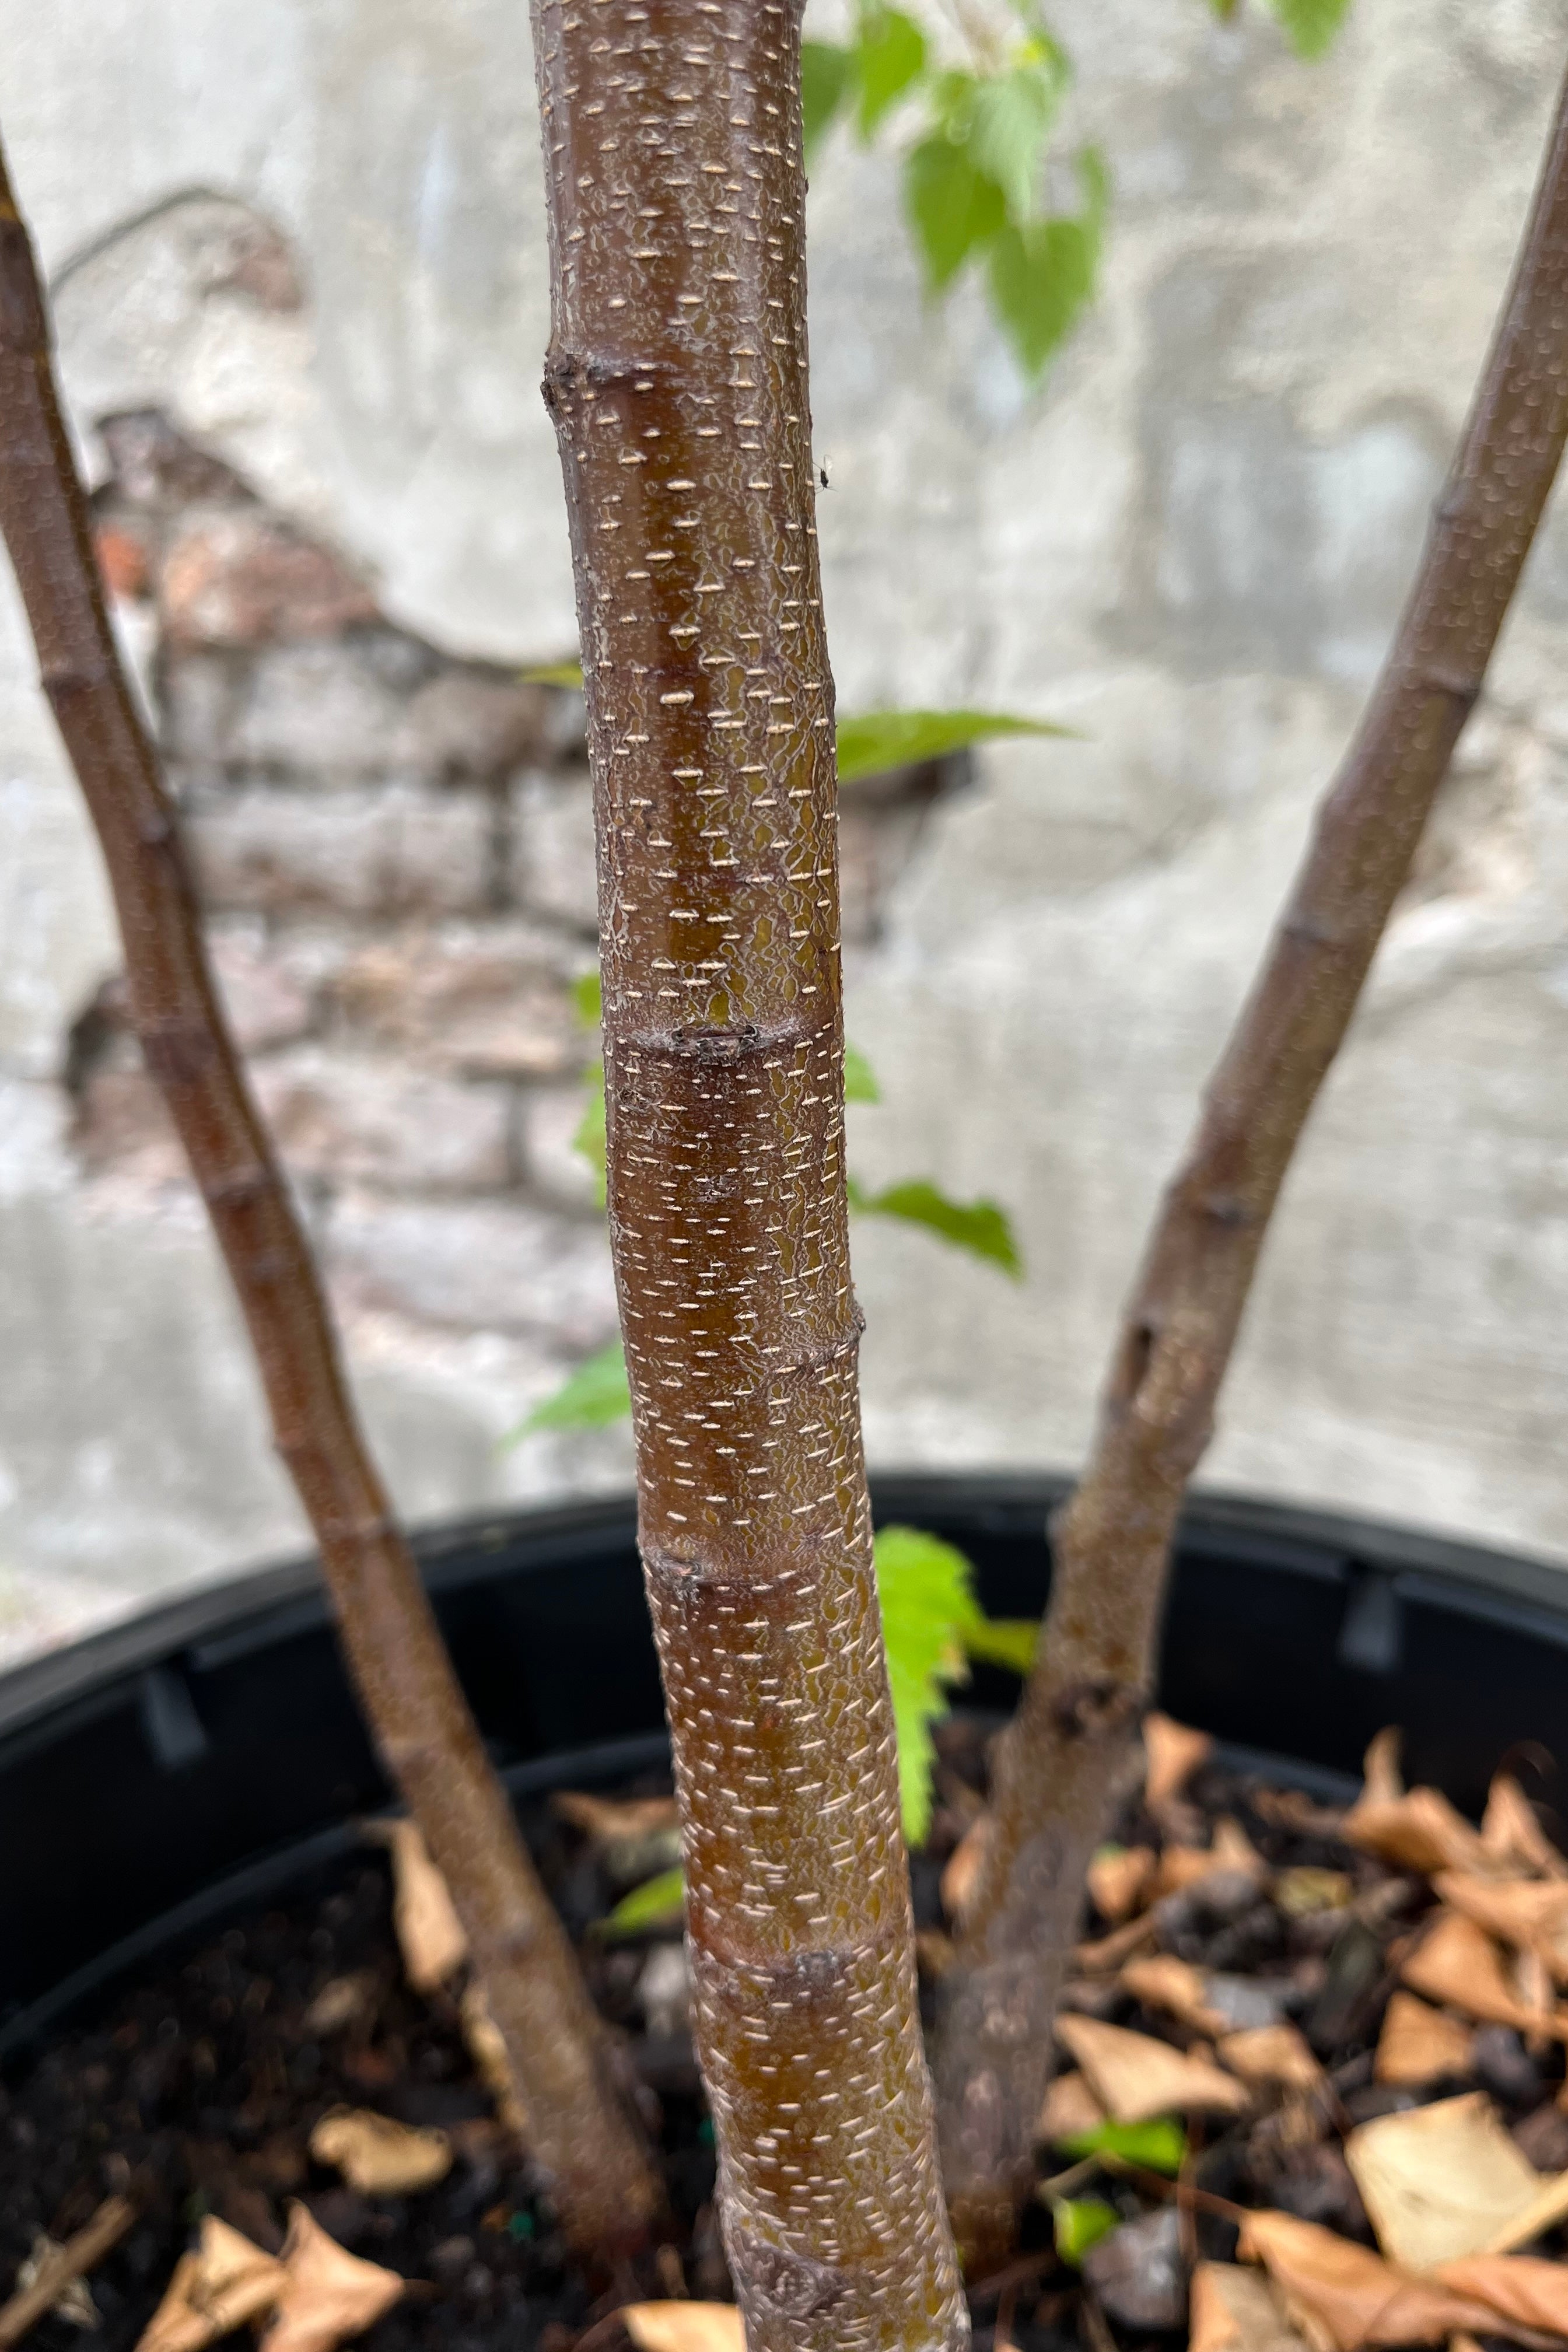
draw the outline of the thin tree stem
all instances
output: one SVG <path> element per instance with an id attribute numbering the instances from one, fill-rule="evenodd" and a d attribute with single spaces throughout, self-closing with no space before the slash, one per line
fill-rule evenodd
<path id="1" fill-rule="evenodd" d="M 637 1439 L 640 1543 L 663 1670 L 682 1807 L 696 2036 L 716 2122 L 724 2235 L 752 2352 L 958 2347 L 967 2327 L 937 2173 L 860 1438 L 847 1230 L 833 712 L 816 546 L 807 385 L 797 0 L 534 0 L 553 267 L 553 331 L 544 389 L 558 427 L 573 536 L 598 830 L 610 1217 Z"/>
<path id="2" fill-rule="evenodd" d="M 1511 286 L 1398 632 L 1360 730 L 1319 814 L 1313 838 L 1248 1000 L 1207 1088 L 1196 1135 L 1164 1199 L 1121 1329 L 1089 1465 L 1054 1528 L 1055 1576 L 1039 1660 L 999 1756 L 989 1844 L 949 1979 L 938 2070 L 943 2167 L 963 2244 L 990 2249 L 1011 2234 L 1014 2200 L 1026 2188 L 1034 2128 L 1048 2069 L 1052 2013 L 1082 1899 L 1083 1877 L 1152 1684 L 1172 1540 L 1186 1484 L 1205 1448 L 1269 1218 L 1303 1125 L 1353 1013 L 1365 976 L 1486 669 L 1557 471 L 1568 426 L 1568 87 L 1564 87 Z"/>
<path id="3" fill-rule="evenodd" d="M 620 2245 L 644 2235 L 658 2195 L 637 2128 L 613 2081 L 610 2050 L 558 1919 L 532 1867 L 454 1674 L 414 1562 L 355 1418 L 310 1250 L 245 1078 L 211 980 L 189 871 L 160 763 L 116 648 L 96 565 L 89 509 L 66 432 L 53 372 L 47 308 L 33 253 L 0 157 L 0 520 L 38 652 L 43 684 L 100 837 L 122 934 L 132 1011 L 144 1057 L 176 1125 L 245 1315 L 270 1412 L 275 1443 L 313 1528 L 345 1654 L 380 1753 L 447 1879 L 511 2065 L 534 2153 L 551 2177 L 566 2227 L 582 2245 Z"/>

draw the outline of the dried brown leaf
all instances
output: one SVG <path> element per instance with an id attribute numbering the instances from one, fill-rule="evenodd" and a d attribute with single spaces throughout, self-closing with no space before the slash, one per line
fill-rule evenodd
<path id="1" fill-rule="evenodd" d="M 1290 1918 L 1305 1917 L 1348 1907 L 1354 1889 L 1346 1873 L 1314 1865 L 1297 1865 L 1280 1872 L 1275 1880 L 1271 1892 L 1275 1906 Z"/>
<path id="2" fill-rule="evenodd" d="M 492 2096 L 500 2123 L 519 2140 L 526 2140 L 526 2118 L 512 2076 L 503 2038 L 490 2014 L 481 1984 L 473 1982 L 465 1990 L 460 2005 L 460 2020 L 464 2037 L 479 2074 Z"/>
<path id="3" fill-rule="evenodd" d="M 1373 2077 L 1378 2083 L 1392 2085 L 1419 2086 L 1446 2075 L 1466 2075 L 1472 2070 L 1473 2030 L 1405 1991 L 1395 1990 L 1389 2000 L 1376 2051 Z"/>
<path id="4" fill-rule="evenodd" d="M 1490 2313 L 1489 2332 L 1514 2332 L 1520 2328 L 1568 2336 L 1568 2265 L 1540 2258 L 1497 2254 L 1479 2254 L 1445 2263 L 1436 2275 L 1447 2288 L 1475 2301 Z"/>
<path id="5" fill-rule="evenodd" d="M 940 1881 L 941 1900 L 950 1918 L 961 1921 L 977 1877 L 990 1830 L 990 1815 L 982 1811 L 971 1824 L 945 1863 Z"/>
<path id="6" fill-rule="evenodd" d="M 1043 2143 L 1055 2146 L 1093 2129 L 1105 2120 L 1105 2110 L 1081 2072 L 1074 2070 L 1057 2075 L 1048 2086 L 1037 2126 L 1037 2137 Z"/>
<path id="7" fill-rule="evenodd" d="M 1544 2018 L 1521 2001 L 1508 1981 L 1498 1949 L 1484 1931 L 1470 1919 L 1447 1908 L 1403 1964 L 1401 1973 L 1404 1984 L 1439 2004 L 1447 2004 L 1477 2019 L 1512 2025 L 1525 2032 L 1543 2031 L 1559 2039 L 1568 2038 L 1568 2021 L 1560 2011 Z"/>
<path id="8" fill-rule="evenodd" d="M 287 2283 L 284 2265 L 219 2219 L 209 2214 L 203 2221 L 196 2249 L 179 2259 L 163 2299 L 137 2344 L 136 2352 L 195 2352 L 278 2305 Z"/>
<path id="9" fill-rule="evenodd" d="M 1147 2006 L 1163 2009 L 1199 2032 L 1212 2036 L 1225 2033 L 1229 2021 L 1224 2012 L 1208 2004 L 1205 1972 L 1171 1955 L 1157 1955 L 1130 1961 L 1121 1971 L 1120 1982 L 1124 1989 Z"/>
<path id="10" fill-rule="evenodd" d="M 1405 2270 L 1424 2273 L 1457 2257 L 1482 2252 L 1539 2198 L 1540 2178 L 1505 2129 L 1487 2095 L 1476 2091 L 1415 2109 L 1376 2117 L 1348 2134 L 1343 2151 L 1383 2252 Z"/>
<path id="11" fill-rule="evenodd" d="M 336 2168 L 353 2189 L 366 2196 L 412 2194 L 432 2186 L 445 2178 L 454 2159 L 450 2141 L 441 2130 L 417 2130 L 374 2111 L 339 2108 L 322 2116 L 310 2136 L 310 2152 L 318 2162 Z"/>
<path id="12" fill-rule="evenodd" d="M 1323 2084 L 1323 2073 L 1309 2044 L 1296 2027 L 1281 2023 L 1248 2029 L 1226 2035 L 1218 2042 L 1216 2054 L 1224 2064 L 1248 2084 L 1273 2083 L 1300 2091 L 1316 2091 Z"/>
<path id="13" fill-rule="evenodd" d="M 1522 1949 L 1538 1952 L 1554 1976 L 1568 1980 L 1568 1881 L 1485 1876 L 1448 1870 L 1434 1875 L 1434 1891 L 1450 1906 L 1494 1936 Z"/>
<path id="14" fill-rule="evenodd" d="M 1089 1891 L 1102 1917 L 1113 1926 L 1121 1924 L 1140 1908 L 1151 1887 L 1157 1860 L 1151 1847 L 1140 1847 L 1099 1853 L 1090 1864 L 1087 1876 Z"/>
<path id="15" fill-rule="evenodd" d="M 1194 2271 L 1190 2292 L 1189 2352 L 1305 2352 L 1307 2339 L 1292 2326 L 1273 2292 L 1267 2276 L 1235 2264 L 1202 2261 Z"/>
<path id="16" fill-rule="evenodd" d="M 1144 2121 L 1164 2114 L 1185 2112 L 1237 2112 L 1248 2105 L 1247 2094 L 1236 2078 L 1202 2058 L 1181 2053 L 1163 2042 L 1085 2017 L 1064 2014 L 1057 2018 L 1056 2033 L 1082 2070 L 1093 2092 L 1115 2121 L 1125 2123 Z"/>
<path id="17" fill-rule="evenodd" d="M 350 2253 L 323 2230 L 303 2204 L 294 2200 L 289 2207 L 289 2229 L 279 2265 L 286 2274 L 277 2306 L 277 2317 L 262 2340 L 262 2352 L 335 2352 L 336 2347 L 363 2333 L 401 2298 L 406 2283 L 397 2274 Z"/>
<path id="18" fill-rule="evenodd" d="M 468 1940 L 450 1897 L 445 1879 L 431 1860 L 418 1827 L 410 1820 L 401 1818 L 366 1822 L 365 1835 L 386 1845 L 391 1853 L 394 1874 L 394 1921 L 408 1981 L 417 1990 L 427 1993 L 444 1984 L 468 1957 Z"/>
<path id="19" fill-rule="evenodd" d="M 1087 1974 L 1101 1974 L 1118 1969 L 1129 1955 L 1153 1938 L 1157 1932 L 1157 1921 L 1152 1914 L 1145 1914 L 1113 1930 L 1105 1937 L 1074 1946 L 1072 1955 L 1074 1967 Z"/>
<path id="20" fill-rule="evenodd" d="M 746 2352 L 741 2314 L 735 2305 L 714 2303 L 669 2301 L 624 2305 L 617 2315 L 639 2352 Z"/>
<path id="21" fill-rule="evenodd" d="M 1439 1790 L 1430 1788 L 1417 1788 L 1392 1801 L 1369 1801 L 1364 1794 L 1344 1820 L 1342 1835 L 1357 1848 L 1402 1869 L 1433 1872 L 1452 1868 L 1474 1872 L 1487 1869 L 1489 1858 L 1479 1834 Z"/>
<path id="22" fill-rule="evenodd" d="M 1455 2329 L 1493 2329 L 1494 2310 L 1483 2301 L 1432 2281 L 1410 2278 L 1376 2253 L 1319 2225 L 1274 2210 L 1249 2212 L 1240 2232 L 1239 2253 L 1264 2264 L 1289 2313 L 1318 2352 L 1360 2352 L 1360 2347 L 1434 2344 Z"/>
<path id="23" fill-rule="evenodd" d="M 1547 1878 L 1568 1879 L 1568 1862 L 1546 1836 L 1534 1810 L 1513 1776 L 1499 1772 L 1492 1780 L 1480 1832 L 1483 1845 L 1504 1864 L 1536 1870 Z"/>
<path id="24" fill-rule="evenodd" d="M 1189 1779 L 1213 1750 L 1213 1736 L 1183 1725 L 1160 1711 L 1152 1711 L 1144 1717 L 1142 1732 L 1145 1753 L 1144 1799 L 1151 1811 L 1157 1812 L 1182 1793 Z"/>
<path id="25" fill-rule="evenodd" d="M 674 1796 L 626 1800 L 610 1800 L 582 1791 L 558 1791 L 552 1799 L 552 1810 L 599 1846 L 647 1837 L 677 1826 L 679 1820 L 678 1803 Z"/>
<path id="26" fill-rule="evenodd" d="M 1398 1727 L 1387 1726 L 1375 1734 L 1363 1756 L 1363 1780 L 1360 1802 L 1388 1805 L 1398 1801 L 1406 1792 L 1400 1762 L 1403 1735 Z"/>

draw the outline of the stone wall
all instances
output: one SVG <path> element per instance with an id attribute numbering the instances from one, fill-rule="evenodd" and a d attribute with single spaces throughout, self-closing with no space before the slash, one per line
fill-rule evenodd
<path id="1" fill-rule="evenodd" d="M 923 1173 L 1015 1209 L 1029 1262 L 1021 1287 L 887 1225 L 857 1228 L 870 1442 L 880 1458 L 1071 1463 L 1082 1446 L 1112 1316 L 1154 1198 L 1391 627 L 1507 271 L 1564 44 L 1557 0 L 1361 0 L 1331 60 L 1303 69 L 1255 11 L 1221 28 L 1200 0 L 1108 0 L 1059 16 L 1080 72 L 1067 130 L 1102 142 L 1116 184 L 1102 299 L 1037 399 L 1020 384 L 976 300 L 922 303 L 886 154 L 832 147 L 812 194 L 813 347 L 826 590 L 842 708 L 967 699 L 1070 721 L 1079 740 L 994 747 L 967 773 L 900 780 L 848 812 L 851 1029 L 882 1076 L 885 1106 L 852 1114 L 867 1181 Z M 497 1439 L 609 1325 L 603 1239 L 567 1145 L 584 1052 L 565 989 L 592 956 L 586 798 L 572 698 L 518 679 L 573 649 L 570 587 L 553 451 L 536 391 L 547 296 L 524 9 L 494 0 L 97 0 L 56 12 L 0 0 L 0 117 L 57 285 L 63 362 L 125 625 L 189 810 L 225 982 L 329 1263 L 363 1400 L 405 1508 L 426 1514 L 626 1475 L 623 1440 Z M 1568 1559 L 1559 1427 L 1568 1378 L 1568 531 L 1558 506 L 1356 1028 L 1289 1184 L 1209 1469 L 1213 1478 L 1472 1532 Z M 181 1579 L 220 1571 L 298 1540 L 224 1286 L 122 1031 L 102 878 L 42 711 L 7 581 L 0 610 L 0 1643 L 22 1648 Z"/>

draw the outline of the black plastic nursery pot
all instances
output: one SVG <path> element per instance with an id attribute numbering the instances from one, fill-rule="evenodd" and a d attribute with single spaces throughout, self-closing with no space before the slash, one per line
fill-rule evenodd
<path id="1" fill-rule="evenodd" d="M 132 1971 L 258 1904 L 277 1902 L 344 1853 L 389 1794 L 354 1708 L 312 1562 L 303 1559 L 195 1593 L 0 1678 L 0 2062 L 20 2060 Z M 1159 1696 L 1169 1712 L 1214 1732 L 1237 1759 L 1330 1798 L 1350 1790 L 1367 1738 L 1385 1723 L 1403 1726 L 1409 1777 L 1434 1782 L 1473 1814 L 1500 1759 L 1527 1757 L 1540 1775 L 1531 1790 L 1552 1801 L 1556 1759 L 1568 1757 L 1568 1579 L 1544 1564 L 1379 1525 L 1247 1500 L 1199 1497 L 1184 1517 L 1166 1627 Z M 627 1501 L 610 1501 L 468 1520 L 423 1534 L 416 1546 L 446 1634 L 489 1744 L 518 1798 L 557 1786 L 600 1786 L 649 1767 L 665 1754 L 661 1696 Z M 916 1474 L 873 1480 L 877 1519 L 930 1528 L 968 1551 L 993 1615 L 1037 1614 L 1049 1589 L 1047 1517 L 1064 1488 L 1043 1476 Z M 1016 1685 L 982 1669 L 969 1696 L 980 1707 L 1009 1706 Z"/>

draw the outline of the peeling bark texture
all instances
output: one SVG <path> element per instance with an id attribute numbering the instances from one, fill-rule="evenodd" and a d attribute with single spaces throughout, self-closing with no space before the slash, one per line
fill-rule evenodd
<path id="1" fill-rule="evenodd" d="M 798 0 L 534 0 L 555 294 L 545 394 L 558 426 L 573 536 L 598 830 L 611 1225 L 635 1416 L 642 1552 L 668 1696 L 683 1815 L 697 2041 L 714 2109 L 726 2242 L 752 2352 L 959 2346 L 967 2326 L 937 2174 L 859 1431 L 845 1179 L 833 708 L 815 541 L 805 341 Z"/>
<path id="2" fill-rule="evenodd" d="M 1314 836 L 1249 997 L 1207 1089 L 1195 1139 L 1165 1197 L 1121 1330 L 1089 1465 L 1054 1528 L 1055 1576 L 1039 1660 L 999 1758 L 993 1830 L 949 1987 L 938 2060 L 943 2168 L 963 2246 L 984 2255 L 1012 2234 L 1014 2200 L 1026 2186 L 1034 2129 L 1048 2069 L 1052 2012 L 1082 1900 L 1083 1879 L 1153 1673 L 1171 1543 L 1186 1483 L 1204 1451 L 1267 1226 L 1300 1133 L 1342 1039 L 1458 736 L 1475 700 L 1557 470 L 1568 428 L 1568 86 L 1563 89 L 1519 259 L 1462 442 L 1436 508 L 1416 580 L 1362 727 L 1320 812 Z"/>
<path id="3" fill-rule="evenodd" d="M 342 1644 L 377 1747 L 449 1885 L 528 2116 L 531 2148 L 549 2175 L 567 2230 L 586 2249 L 637 2243 L 658 2209 L 657 2181 L 613 2074 L 613 2056 L 561 1926 L 530 1861 L 451 1667 L 415 1565 L 356 1422 L 310 1248 L 245 1080 L 213 988 L 189 874 L 159 761 L 117 651 L 98 576 L 89 511 L 60 412 L 40 278 L 0 160 L 0 519 L 40 658 L 42 682 L 100 835 L 123 937 L 132 1011 L 143 1052 L 179 1131 L 247 1322 L 272 1418 L 274 1439 L 314 1529 Z"/>

